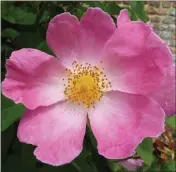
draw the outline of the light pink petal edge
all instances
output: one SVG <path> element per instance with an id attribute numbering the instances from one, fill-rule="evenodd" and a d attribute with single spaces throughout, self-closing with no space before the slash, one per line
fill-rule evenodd
<path id="1" fill-rule="evenodd" d="M 102 57 L 103 49 L 105 45 L 105 44 L 112 35 L 114 32 L 116 28 L 116 26 L 113 20 L 110 15 L 99 8 L 91 8 L 91 7 L 87 9 L 87 10 L 83 17 L 82 17 L 80 22 L 81 30 L 81 55 L 83 59 L 83 61 L 88 63 L 95 64 L 100 62 L 100 58 Z"/>
<path id="2" fill-rule="evenodd" d="M 69 67 L 72 63 L 75 59 L 76 61 L 78 57 L 79 59 L 80 47 L 80 25 L 79 21 L 76 16 L 74 16 L 67 12 L 65 12 L 54 17 L 49 23 L 46 38 L 47 42 L 52 51 L 54 52 L 56 56 L 60 58 L 64 65 Z"/>
<path id="3" fill-rule="evenodd" d="M 92 130 L 97 140 L 98 144 L 98 152 L 107 158 L 112 159 L 122 159 L 131 156 L 136 148 L 142 141 L 145 137 L 158 137 L 164 130 L 164 120 L 165 114 L 161 107 L 153 100 L 141 95 L 128 94 L 120 92 L 115 91 L 113 92 L 109 92 L 105 93 L 102 101 L 95 105 L 95 109 L 92 109 L 89 113 L 89 117 Z"/>
<path id="4" fill-rule="evenodd" d="M 62 79 L 65 77 L 65 68 L 60 64 L 59 60 L 45 53 L 35 49 L 26 48 L 12 52 L 10 59 L 7 60 L 6 65 L 7 73 L 5 79 L 2 83 L 2 94 L 11 99 L 17 103 L 23 103 L 26 107 L 30 109 L 34 109 L 39 106 L 46 106 L 57 102 L 65 99 L 64 92 L 64 84 Z"/>
<path id="5" fill-rule="evenodd" d="M 20 141 L 26 143 L 36 145 L 37 147 L 34 152 L 37 159 L 45 163 L 55 166 L 57 166 L 69 163 L 75 158 L 79 155 L 82 150 L 83 146 L 83 139 L 85 134 L 86 122 L 86 118 L 87 112 L 85 109 L 75 105 L 69 102 L 61 102 L 54 105 L 46 107 L 40 107 L 34 110 L 27 110 L 22 118 L 18 127 L 18 137 Z"/>

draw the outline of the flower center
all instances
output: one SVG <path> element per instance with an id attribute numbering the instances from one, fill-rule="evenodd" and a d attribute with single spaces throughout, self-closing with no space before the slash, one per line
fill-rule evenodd
<path id="1" fill-rule="evenodd" d="M 79 64 L 75 61 L 72 64 L 72 70 L 68 69 L 66 69 L 68 73 L 68 78 L 67 85 L 65 88 L 64 92 L 68 99 L 80 105 L 81 104 L 85 105 L 88 108 L 92 106 L 94 107 L 95 102 L 101 100 L 102 97 L 104 92 L 105 91 L 109 88 L 111 87 L 111 83 L 108 81 L 107 76 L 103 74 L 103 71 L 96 66 L 93 66 L 87 63 L 85 65 Z"/>

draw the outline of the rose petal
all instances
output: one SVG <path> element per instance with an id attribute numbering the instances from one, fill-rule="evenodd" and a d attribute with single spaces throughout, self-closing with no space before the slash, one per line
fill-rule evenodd
<path id="1" fill-rule="evenodd" d="M 140 56 L 133 59 L 131 58 L 126 58 L 119 60 L 118 59 L 116 55 L 114 56 L 109 56 L 108 58 L 104 58 L 103 60 L 102 67 L 104 67 L 104 72 L 107 76 L 108 80 L 111 82 L 112 88 L 110 89 L 129 93 L 142 94 L 150 92 L 152 92 L 160 87 L 160 85 L 164 80 L 165 75 L 165 71 L 164 68 L 160 68 L 156 62 L 151 57 L 147 56 L 145 53 Z"/>
<path id="2" fill-rule="evenodd" d="M 161 107 L 153 100 L 141 95 L 137 95 L 122 93 L 123 92 L 111 91 L 113 92 L 108 92 L 104 94 L 103 100 L 96 104 L 94 109 L 89 112 L 89 117 L 92 130 L 97 140 L 98 144 L 98 149 L 99 153 L 107 158 L 114 159 L 122 159 L 130 156 L 133 154 L 134 150 L 142 141 L 146 137 L 158 137 L 164 130 L 164 120 L 165 114 Z"/>
<path id="3" fill-rule="evenodd" d="M 59 62 L 56 58 L 38 50 L 34 49 L 20 49 L 22 50 L 14 51 L 11 55 L 10 60 L 7 60 L 6 66 L 7 72 L 5 80 L 2 83 L 2 93 L 7 97 L 11 99 L 17 103 L 23 103 L 26 107 L 30 109 L 34 109 L 39 106 L 46 106 L 57 102 L 61 100 L 65 99 L 64 92 L 64 84 L 62 79 L 65 77 L 65 69 Z"/>
<path id="4" fill-rule="evenodd" d="M 104 47 L 105 44 L 111 36 L 115 30 L 116 28 L 115 24 L 109 14 L 105 12 L 99 8 L 88 8 L 88 9 L 82 18 L 80 22 L 81 26 L 82 42 L 81 47 L 82 45 L 81 52 L 82 56 L 86 62 L 91 63 L 95 63 L 99 62 L 100 58 L 102 55 L 102 51 Z"/>
<path id="5" fill-rule="evenodd" d="M 57 57 L 61 58 L 61 59 L 66 66 L 70 66 L 75 59 L 79 58 L 80 49 L 79 47 L 80 45 L 79 41 L 80 33 L 80 24 L 77 18 L 77 17 L 74 16 L 67 12 L 65 13 L 63 13 L 56 16 L 50 21 L 47 32 L 47 42 L 52 51 L 56 54 Z"/>
<path id="6" fill-rule="evenodd" d="M 150 27 L 141 22 L 129 22 L 127 23 L 126 23 L 117 28 L 111 37 L 107 42 L 105 46 L 106 51 L 115 53 L 118 57 L 119 58 L 121 58 L 135 56 L 139 55 L 144 49 L 147 37 L 149 36 L 151 31 Z"/>
<path id="7" fill-rule="evenodd" d="M 143 54 L 146 54 L 144 55 L 149 57 L 146 57 L 150 59 L 154 57 L 156 57 L 154 59 L 158 64 L 159 65 L 163 65 L 160 67 L 167 67 L 172 65 L 173 61 L 173 56 L 166 43 L 157 36 L 153 31 L 151 27 L 147 25 L 142 22 L 129 22 L 123 24 L 118 28 L 116 30 L 112 36 L 108 41 L 106 44 L 105 49 L 105 53 L 108 58 L 113 55 L 113 56 L 116 55 L 117 60 L 120 60 L 126 58 L 130 58 L 135 59 L 135 57 L 137 57 L 141 56 L 141 60 L 143 60 Z"/>
<path id="8" fill-rule="evenodd" d="M 117 26 L 119 27 L 124 24 L 130 22 L 131 20 L 128 15 L 128 10 L 127 9 L 123 9 L 122 11 L 121 9 L 119 16 L 117 18 Z"/>
<path id="9" fill-rule="evenodd" d="M 175 92 L 176 88 L 175 83 L 175 65 L 173 66 L 167 70 L 167 74 L 165 78 L 164 82 L 159 89 L 154 92 L 148 94 L 146 95 L 152 98 L 158 102 L 164 110 L 166 114 L 166 115 L 170 116 L 176 114 L 175 99 Z"/>
<path id="10" fill-rule="evenodd" d="M 152 31 L 149 36 L 148 36 L 146 40 L 145 49 L 147 49 L 147 51 L 145 50 L 148 54 L 148 57 L 152 56 L 151 57 L 156 60 L 154 61 L 162 68 L 167 68 L 172 66 L 174 59 L 173 55 L 165 41 L 161 39 L 158 35 L 154 34 L 156 33 Z"/>
<path id="11" fill-rule="evenodd" d="M 76 17 L 68 13 L 64 13 L 56 16 L 49 24 L 47 35 L 47 41 L 50 47 L 57 56 L 61 58 L 62 62 L 69 68 L 70 68 L 73 61 L 75 60 L 79 63 L 91 63 L 95 64 L 100 59 L 103 47 L 106 42 L 110 37 L 113 33 L 115 29 L 115 25 L 113 21 L 109 15 L 98 8 L 89 8 L 85 14 L 82 18 L 80 24 Z"/>
<path id="12" fill-rule="evenodd" d="M 173 57 L 171 52 L 165 42 L 160 39 L 153 31 L 150 27 L 141 22 L 128 22 L 117 28 L 112 36 L 107 43 L 104 50 L 104 55 L 102 59 L 105 72 L 109 79 L 112 83 L 112 89 L 130 93 L 141 94 L 152 92 L 160 87 L 164 80 L 165 74 L 165 69 L 172 66 L 173 62 Z"/>
<path id="13" fill-rule="evenodd" d="M 77 106 L 69 102 L 61 102 L 54 105 L 46 107 L 40 107 L 34 110 L 27 110 L 20 122 L 18 129 L 18 137 L 20 141 L 38 146 L 34 152 L 34 153 L 39 160 L 45 163 L 53 165 L 60 165 L 64 164 L 69 163 L 75 158 L 79 155 L 82 149 L 83 139 L 85 133 L 86 123 L 86 117 L 87 111 L 79 106 Z"/>

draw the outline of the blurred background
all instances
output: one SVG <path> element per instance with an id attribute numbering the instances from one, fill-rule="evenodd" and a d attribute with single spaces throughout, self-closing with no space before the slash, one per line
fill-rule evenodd
<path id="1" fill-rule="evenodd" d="M 172 1 L 111 1 L 98 1 L 31 1 L 1 1 L 1 81 L 4 79 L 6 71 L 5 67 L 5 63 L 12 51 L 24 48 L 35 48 L 50 54 L 53 54 L 47 45 L 45 37 L 49 21 L 56 15 L 67 11 L 76 16 L 80 19 L 87 9 L 89 7 L 98 7 L 109 13 L 116 23 L 116 19 L 114 16 L 118 15 L 121 9 L 128 9 L 131 20 L 140 20 L 148 24 L 150 24 L 158 35 L 167 42 L 174 56 L 176 55 L 176 32 L 175 28 L 176 16 L 176 2 Z M 122 160 L 108 160 L 98 154 L 96 147 L 96 140 L 88 129 L 84 141 L 84 149 L 78 158 L 71 163 L 60 167 L 53 167 L 42 163 L 37 160 L 33 154 L 35 147 L 31 145 L 23 144 L 19 142 L 16 136 L 19 121 L 25 109 L 23 105 L 20 104 L 16 105 L 10 100 L 1 95 L 1 109 L 2 113 L 1 120 L 1 158 L 2 172 L 84 172 L 117 172 L 130 171 L 133 169 L 127 169 L 125 165 L 130 159 L 143 161 L 142 165 L 136 165 L 131 163 L 134 171 L 146 171 L 150 172 L 161 171 L 165 172 L 176 171 L 175 166 L 175 146 L 176 140 L 175 131 L 176 117 L 174 116 L 166 119 L 166 132 L 157 139 L 145 139 L 136 150 L 136 154 L 132 157 Z"/>

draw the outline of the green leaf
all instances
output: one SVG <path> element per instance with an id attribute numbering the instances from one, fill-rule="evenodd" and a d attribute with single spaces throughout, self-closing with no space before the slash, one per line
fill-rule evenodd
<path id="1" fill-rule="evenodd" d="M 16 6 L 15 7 L 14 2 L 10 2 L 6 1 L 8 2 L 3 2 L 2 5 L 2 18 L 10 22 L 11 23 L 26 24 L 34 24 L 36 17 L 36 12 L 33 8 L 32 10 L 32 6 L 28 5 L 24 5 Z"/>
<path id="2" fill-rule="evenodd" d="M 130 18 L 132 21 L 137 21 L 138 18 L 135 12 L 135 10 L 134 12 L 131 8 L 127 7 L 125 8 L 128 10 Z"/>
<path id="3" fill-rule="evenodd" d="M 105 8 L 105 11 L 109 13 L 111 15 L 119 15 L 120 11 L 120 10 L 124 9 L 122 7 L 118 6 L 116 2 L 114 1 L 115 2 L 111 1 L 109 2 L 108 2 Z"/>
<path id="4" fill-rule="evenodd" d="M 171 160 L 166 163 L 162 163 L 157 160 L 158 161 L 154 161 L 156 162 L 152 164 L 147 170 L 147 172 L 158 172 L 156 171 L 161 172 L 175 172 L 176 168 L 176 162 L 173 160 Z"/>
<path id="5" fill-rule="evenodd" d="M 1 104 L 2 110 L 3 110 L 11 106 L 14 106 L 15 104 L 13 101 L 7 98 L 1 94 Z"/>
<path id="6" fill-rule="evenodd" d="M 53 53 L 48 46 L 45 40 L 44 40 L 39 44 L 40 45 L 36 48 L 47 53 L 51 55 L 55 55 Z"/>
<path id="7" fill-rule="evenodd" d="M 176 115 L 170 117 L 166 117 L 166 123 L 170 125 L 173 129 L 176 129 Z"/>
<path id="8" fill-rule="evenodd" d="M 122 171 L 122 166 L 115 160 L 108 160 L 109 167 L 111 168 L 112 172 L 115 172 Z"/>
<path id="9" fill-rule="evenodd" d="M 171 172 L 173 172 L 171 171 L 175 172 L 176 168 L 176 163 L 173 159 L 173 161 L 169 161 L 168 163 L 164 164 L 161 165 L 161 168 L 162 170 L 168 172 L 166 171 Z"/>
<path id="10" fill-rule="evenodd" d="M 9 155 L 5 164 L 3 168 L 2 167 L 2 171 L 7 172 L 18 172 L 23 171 L 23 167 L 21 166 L 24 165 L 20 163 L 20 159 L 21 161 L 20 157 L 15 154 L 11 154 L 13 155 Z"/>
<path id="11" fill-rule="evenodd" d="M 149 166 L 144 164 L 142 169 L 147 172 L 155 172 L 159 171 L 159 166 L 158 162 L 159 164 L 159 159 L 155 156 L 154 155 L 154 159 L 151 165 Z"/>
<path id="12" fill-rule="evenodd" d="M 96 149 L 97 149 L 97 143 L 96 139 L 91 130 L 88 126 L 86 131 L 89 138 L 93 147 Z"/>
<path id="13" fill-rule="evenodd" d="M 9 128 L 1 133 L 1 152 L 2 164 L 3 166 L 6 160 L 8 155 L 8 151 L 11 146 L 11 143 L 13 139 L 16 134 L 16 132 L 15 125 L 11 125 Z"/>
<path id="14" fill-rule="evenodd" d="M 88 127 L 87 126 L 86 134 L 85 138 L 87 145 L 91 151 L 91 161 L 90 161 L 93 167 L 95 167 L 95 170 L 93 171 L 97 172 L 97 170 L 101 172 L 109 172 L 111 171 L 109 166 L 108 163 L 107 159 L 102 156 L 99 154 L 98 153 L 97 148 L 96 144 L 97 146 L 96 140 L 92 133 L 91 129 Z"/>
<path id="15" fill-rule="evenodd" d="M 49 18 L 50 14 L 51 13 L 47 10 L 46 9 L 40 19 L 40 23 L 44 22 Z"/>
<path id="16" fill-rule="evenodd" d="M 132 11 L 131 12 L 131 19 L 132 21 L 136 21 L 137 19 L 136 13 Z"/>
<path id="17" fill-rule="evenodd" d="M 145 22 L 147 22 L 149 19 L 147 13 L 145 12 L 144 5 L 144 1 L 129 1 L 130 4 L 133 11 L 134 12 L 135 12 L 138 17 Z"/>
<path id="18" fill-rule="evenodd" d="M 94 172 L 92 165 L 93 165 L 90 158 L 91 154 L 90 149 L 89 151 L 86 145 L 87 144 L 84 144 L 84 147 L 81 153 L 72 163 L 78 170 L 80 172 Z"/>
<path id="19" fill-rule="evenodd" d="M 61 7 L 56 4 L 54 4 L 54 2 L 50 2 L 46 1 L 45 4 L 45 12 L 44 10 L 42 17 L 41 15 L 40 23 L 43 22 L 47 21 L 49 19 L 51 20 L 53 17 L 64 12 L 65 12 L 64 8 Z M 62 3 L 60 2 L 55 2 L 57 3 Z M 46 6 L 47 4 L 47 8 Z"/>
<path id="20" fill-rule="evenodd" d="M 103 11 L 105 8 L 105 4 L 101 1 L 85 1 L 84 3 L 88 5 L 90 7 L 98 7 L 102 9 Z"/>
<path id="21" fill-rule="evenodd" d="M 140 144 L 136 150 L 136 151 L 141 157 L 147 165 L 151 165 L 151 163 L 152 163 L 154 159 L 153 150 L 153 143 L 151 138 L 147 138 L 143 140 L 141 144 Z"/>
<path id="22" fill-rule="evenodd" d="M 37 170 L 39 171 L 36 172 L 79 172 L 72 164 L 68 164 L 66 165 L 65 165 L 57 167 L 53 166 L 45 165 L 41 168 Z"/>
<path id="23" fill-rule="evenodd" d="M 75 13 L 76 17 L 77 16 L 80 20 L 82 16 L 83 16 L 87 9 L 87 7 L 81 6 L 80 6 Z"/>
<path id="24" fill-rule="evenodd" d="M 18 152 L 14 152 L 16 153 L 9 154 L 5 163 L 2 168 L 2 171 L 5 172 L 32 172 L 30 171 L 34 172 L 38 172 L 38 169 L 34 166 L 25 166 L 27 165 L 23 163 L 21 157 L 20 157 Z"/>
<path id="25" fill-rule="evenodd" d="M 19 33 L 19 32 L 11 28 L 6 28 L 8 29 L 4 29 L 1 34 L 2 36 L 3 37 L 8 38 L 12 38 L 13 39 L 20 34 Z"/>
<path id="26" fill-rule="evenodd" d="M 7 172 L 32 172 L 30 171 L 34 172 L 38 172 L 35 166 L 26 166 L 26 164 L 24 164 L 19 154 L 19 152 L 14 152 L 16 153 L 13 153 L 9 155 L 5 164 L 2 171 Z"/>
<path id="27" fill-rule="evenodd" d="M 3 109 L 5 110 L 2 110 L 1 126 L 1 131 L 4 131 L 6 129 L 16 121 L 23 115 L 25 108 L 24 106 L 20 104 L 17 104 L 13 106 L 8 106 L 10 107 Z"/>
<path id="28" fill-rule="evenodd" d="M 12 44 L 18 48 L 36 48 L 40 45 L 43 40 L 43 39 L 39 33 L 37 32 L 21 32 L 20 35 L 15 38 L 12 42 Z"/>
<path id="29" fill-rule="evenodd" d="M 36 148 L 32 145 L 24 144 L 19 145 L 21 146 L 21 161 L 26 168 L 35 167 L 37 160 L 34 154 L 33 153 L 35 149 Z"/>

